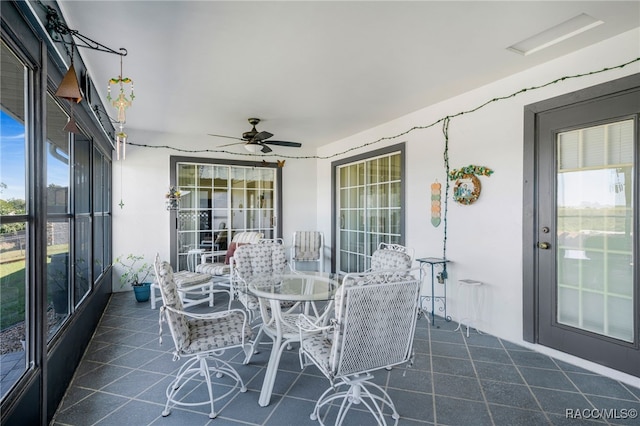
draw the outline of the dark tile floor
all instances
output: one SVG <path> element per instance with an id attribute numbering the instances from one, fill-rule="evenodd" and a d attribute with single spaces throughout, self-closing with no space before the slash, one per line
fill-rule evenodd
<path id="1" fill-rule="evenodd" d="M 618 382 L 485 334 L 472 333 L 468 339 L 461 331 L 454 331 L 457 325 L 436 318 L 436 328 L 423 319 L 419 320 L 415 341 L 416 361 L 411 369 L 397 368 L 376 373 L 376 381 L 389 392 L 401 416 L 398 425 L 563 425 L 602 424 L 639 425 L 640 420 L 632 418 L 640 409 L 640 389 Z M 173 343 L 167 329 L 163 332 L 163 345 L 158 344 L 158 311 L 149 309 L 149 303 L 137 304 L 130 293 L 114 293 L 53 422 L 57 425 L 276 425 L 312 425 L 317 423 L 309 419 L 315 400 L 330 384 L 314 366 L 300 370 L 296 348 L 283 354 L 270 406 L 260 407 L 257 402 L 269 351 L 266 347 L 247 365 L 242 365 L 242 356 L 239 350 L 227 354 L 247 385 L 248 393 L 236 393 L 215 406 L 220 415 L 214 420 L 208 419 L 206 406 L 190 409 L 174 408 L 170 416 L 162 417 L 166 387 L 183 360 L 173 362 L 171 352 Z M 371 425 L 371 419 L 356 411 L 345 420 L 344 425 Z M 216 310 L 227 305 L 221 296 L 216 302 Z"/>

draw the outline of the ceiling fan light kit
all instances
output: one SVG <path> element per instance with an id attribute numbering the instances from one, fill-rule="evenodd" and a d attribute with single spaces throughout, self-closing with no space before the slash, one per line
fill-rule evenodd
<path id="1" fill-rule="evenodd" d="M 258 153 L 262 148 L 259 144 L 253 143 L 248 143 L 244 145 L 244 146 L 246 150 L 252 153 Z"/>
<path id="2" fill-rule="evenodd" d="M 251 130 L 243 133 L 241 138 L 230 136 L 211 134 L 209 136 L 221 137 L 239 140 L 239 142 L 217 146 L 220 148 L 240 144 L 244 144 L 245 149 L 249 152 L 256 154 L 260 152 L 264 153 L 264 154 L 272 152 L 272 149 L 266 144 L 300 148 L 303 144 L 296 142 L 280 141 L 274 140 L 266 140 L 273 136 L 272 133 L 265 131 L 257 131 L 256 126 L 261 120 L 258 118 L 249 118 L 248 121 L 253 126 Z"/>

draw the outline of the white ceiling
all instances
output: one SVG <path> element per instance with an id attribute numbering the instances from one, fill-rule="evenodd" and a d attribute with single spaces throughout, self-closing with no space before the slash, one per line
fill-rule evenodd
<path id="1" fill-rule="evenodd" d="M 113 49 L 126 48 L 129 54 L 124 58 L 124 76 L 134 80 L 136 98 L 127 115 L 127 132 L 132 135 L 135 128 L 210 138 L 212 147 L 234 141 L 212 137 L 208 133 L 238 136 L 251 128 L 246 119 L 254 116 L 264 120 L 257 128 L 276 134 L 272 139 L 302 142 L 306 146 L 319 146 L 357 133 L 461 93 L 550 60 L 640 26 L 640 1 L 535 1 L 464 1 L 373 1 L 257 1 L 64 1 L 59 2 L 69 27 Z M 511 45 L 584 12 L 605 24 L 529 56 L 522 56 L 505 49 Z M 108 79 L 120 75 L 119 56 L 84 49 L 80 52 L 93 79 L 105 99 Z M 296 148 L 274 147 L 274 151 L 293 154 Z"/>

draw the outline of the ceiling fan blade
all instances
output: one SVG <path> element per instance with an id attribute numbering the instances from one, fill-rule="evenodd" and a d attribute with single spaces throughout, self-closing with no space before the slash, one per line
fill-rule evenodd
<path id="1" fill-rule="evenodd" d="M 261 143 L 267 144 L 283 146 L 294 147 L 300 147 L 303 145 L 300 143 L 296 142 L 280 141 L 276 140 L 273 140 L 269 141 L 264 141 Z"/>
<path id="2" fill-rule="evenodd" d="M 222 135 L 212 134 L 207 134 L 210 136 L 226 138 L 240 140 L 240 141 L 244 141 L 244 139 L 236 137 Z"/>
<path id="3" fill-rule="evenodd" d="M 272 152 L 272 149 L 267 146 L 268 145 L 261 144 L 262 147 L 261 152 L 264 153 L 268 153 Z"/>
<path id="4" fill-rule="evenodd" d="M 255 135 L 252 139 L 252 141 L 262 141 L 269 138 L 273 136 L 274 135 L 269 132 L 263 131 L 261 131 Z"/>
<path id="5" fill-rule="evenodd" d="M 241 142 L 239 142 L 227 144 L 216 146 L 216 148 L 220 148 L 225 147 L 236 145 L 244 144 L 247 142 L 243 141 Z"/>

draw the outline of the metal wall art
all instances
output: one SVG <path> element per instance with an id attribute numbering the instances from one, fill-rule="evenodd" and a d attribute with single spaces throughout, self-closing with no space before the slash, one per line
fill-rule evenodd
<path id="1" fill-rule="evenodd" d="M 431 222 L 434 227 L 438 227 L 441 222 L 441 184 L 436 180 L 431 186 Z"/>

